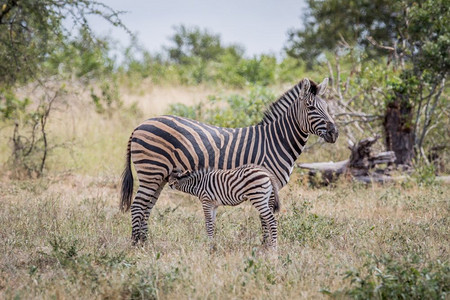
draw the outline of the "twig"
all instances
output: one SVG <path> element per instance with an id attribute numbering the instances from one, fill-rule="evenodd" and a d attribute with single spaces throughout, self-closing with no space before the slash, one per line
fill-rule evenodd
<path id="1" fill-rule="evenodd" d="M 373 45 L 378 48 L 394 52 L 395 50 L 395 48 L 387 46 L 385 46 L 377 42 L 372 38 L 374 37 L 368 36 L 367 35 L 367 40 Z"/>

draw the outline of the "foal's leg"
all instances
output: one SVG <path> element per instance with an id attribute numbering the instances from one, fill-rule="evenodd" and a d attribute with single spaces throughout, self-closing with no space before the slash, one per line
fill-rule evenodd
<path id="1" fill-rule="evenodd" d="M 266 223 L 264 219 L 260 216 L 260 220 L 262 225 L 263 237 L 262 244 L 264 245 L 268 243 L 269 242 L 270 232 L 269 228 Z M 273 189 L 271 195 L 270 193 L 269 207 L 272 212 L 275 213 L 275 207 L 274 209 L 275 203 L 275 195 Z"/>
<path id="2" fill-rule="evenodd" d="M 260 215 L 261 222 L 263 227 L 265 225 L 269 232 L 270 239 L 269 240 L 268 245 L 276 249 L 277 245 L 277 227 L 276 220 L 273 213 L 271 208 L 269 206 L 269 202 L 270 194 L 261 194 L 253 196 L 253 198 L 249 199 L 252 204 L 258 211 Z"/>
<path id="3" fill-rule="evenodd" d="M 203 199 L 201 200 L 205 218 L 205 222 L 206 232 L 211 246 L 211 250 L 215 248 L 214 242 L 215 220 L 216 216 L 217 206 L 210 201 Z"/>

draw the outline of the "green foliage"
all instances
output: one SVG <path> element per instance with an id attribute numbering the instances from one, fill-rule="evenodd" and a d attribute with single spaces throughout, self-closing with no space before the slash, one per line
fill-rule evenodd
<path id="1" fill-rule="evenodd" d="M 425 264 L 416 257 L 408 257 L 404 258 L 399 261 L 387 256 L 379 258 L 375 256 L 370 256 L 368 260 L 361 269 L 347 271 L 344 278 L 350 280 L 351 286 L 346 289 L 332 293 L 325 292 L 339 299 L 344 295 L 355 299 L 446 299 L 450 292 L 450 267 L 447 262 L 435 261 Z"/>
<path id="2" fill-rule="evenodd" d="M 271 288 L 266 284 L 273 285 L 277 284 L 276 275 L 276 271 L 274 267 L 269 263 L 268 263 L 261 258 L 257 256 L 256 248 L 252 248 L 250 256 L 246 257 L 243 263 L 244 267 L 243 271 L 244 271 L 243 281 L 242 281 L 241 285 L 245 287 L 250 282 L 255 282 L 261 285 L 261 286 L 267 289 Z"/>
<path id="3" fill-rule="evenodd" d="M 60 95 L 66 91 L 65 87 L 55 82 L 68 81 L 74 78 L 90 89 L 95 106 L 99 112 L 108 112 L 120 106 L 116 79 L 112 74 L 114 70 L 113 60 L 107 57 L 110 50 L 109 42 L 95 37 L 91 32 L 86 15 L 97 15 L 116 26 L 124 27 L 118 17 L 119 13 L 104 4 L 90 0 L 72 1 L 68 0 L 58 1 L 53 0 L 29 1 L 4 0 L 0 4 L 0 120 L 8 126 L 14 126 L 12 133 L 12 152 L 10 164 L 16 176 L 42 176 L 48 155 L 55 146 L 50 143 L 46 126 L 49 117 L 58 102 L 63 103 Z M 23 100 L 16 95 L 19 88 L 23 88 L 26 92 L 32 86 L 36 91 Z M 80 33 L 74 36 L 71 31 Z"/>
<path id="4" fill-rule="evenodd" d="M 203 107 L 202 103 L 200 103 L 196 105 L 189 106 L 181 103 L 174 103 L 176 104 L 171 104 L 169 107 L 168 114 L 177 115 L 175 116 L 180 116 L 196 120 L 199 120 L 203 118 L 201 118 L 202 112 L 202 107 Z"/>
<path id="5" fill-rule="evenodd" d="M 266 86 L 275 82 L 277 69 L 277 62 L 275 57 L 270 55 L 263 55 L 249 59 L 238 57 L 233 54 L 229 53 L 222 56 L 216 67 L 216 72 L 214 79 L 226 85 L 240 87 L 250 84 L 257 84 Z"/>
<path id="6" fill-rule="evenodd" d="M 406 31 L 409 36 L 407 38 L 410 43 L 414 43 L 414 47 L 409 47 L 409 53 L 407 53 L 413 60 L 414 67 L 420 70 L 427 70 L 432 74 L 441 74 L 445 76 L 450 68 L 450 58 L 448 50 L 450 47 L 450 29 L 448 25 L 448 21 L 450 17 L 450 7 L 447 0 L 429 0 L 421 2 L 413 2 L 407 12 L 408 26 Z M 433 80 L 439 81 L 439 78 Z"/>
<path id="7" fill-rule="evenodd" d="M 85 81 L 96 79 L 103 77 L 107 74 L 112 73 L 114 69 L 114 61 L 108 55 L 111 48 L 110 43 L 107 39 L 94 38 L 91 34 L 90 29 L 85 26 L 80 29 L 79 34 L 63 43 L 57 45 L 46 61 L 46 66 L 51 74 L 57 74 L 66 77 L 71 76 L 75 76 Z"/>
<path id="8" fill-rule="evenodd" d="M 445 81 L 449 71 L 450 28 L 444 20 L 450 18 L 450 8 L 446 0 L 429 0 L 420 2 L 407 0 L 389 1 L 351 1 L 329 0 L 325 1 L 310 1 L 304 29 L 292 32 L 288 52 L 292 57 L 309 58 L 311 62 L 320 62 L 320 56 L 332 50 L 338 59 L 348 56 L 357 56 L 353 59 L 353 65 L 336 75 L 341 82 L 340 91 L 344 91 L 346 100 L 351 105 L 344 108 L 351 114 L 357 109 L 365 116 L 365 121 L 376 121 L 376 126 L 381 126 L 386 137 L 386 149 L 395 151 L 399 164 L 410 164 L 414 155 L 426 158 L 425 147 L 431 148 L 439 145 L 434 131 L 445 123 L 444 111 L 449 109 L 448 98 L 445 94 Z M 344 82 L 345 72 L 350 74 L 350 82 Z M 357 83 L 349 89 L 348 83 Z M 358 87 L 358 82 L 364 83 Z M 384 119 L 383 123 L 378 121 Z"/>
<path id="9" fill-rule="evenodd" d="M 132 282 L 131 286 L 129 287 L 130 291 L 130 299 L 158 299 L 157 294 L 156 278 L 155 274 L 149 274 L 144 271 L 138 271 L 136 275 L 138 279 Z"/>
<path id="10" fill-rule="evenodd" d="M 200 28 L 196 27 L 189 28 L 183 25 L 174 28 L 176 33 L 169 39 L 175 44 L 168 47 L 167 50 L 170 60 L 178 64 L 191 64 L 191 60 L 197 58 L 203 61 L 217 61 L 219 56 L 223 54 L 226 50 L 221 44 L 220 35 L 216 34 L 213 34 L 206 30 L 201 30 Z M 238 48 L 235 46 L 230 46 L 237 52 L 239 52 Z"/>
<path id="11" fill-rule="evenodd" d="M 29 80 L 38 78 L 44 71 L 42 67 L 52 53 L 54 48 L 58 47 L 69 39 L 74 28 L 89 28 L 86 15 L 95 15 L 100 16 L 115 26 L 123 26 L 118 17 L 118 13 L 109 7 L 98 2 L 89 0 L 73 1 L 66 0 L 62 1 L 49 0 L 37 1 L 27 0 L 23 1 L 5 0 L 0 3 L 0 43 L 0 84 L 9 86 Z M 63 20 L 72 21 L 73 25 L 70 29 L 63 26 Z M 86 67 L 91 70 L 96 67 L 88 63 Z M 87 29 L 85 33 L 89 36 L 93 36 Z"/>
<path id="12" fill-rule="evenodd" d="M 311 69 L 316 58 L 326 50 L 335 50 L 336 46 L 347 43 L 351 45 L 358 45 L 365 48 L 370 44 L 366 37 L 371 36 L 377 41 L 382 44 L 391 43 L 397 36 L 396 28 L 404 23 L 403 16 L 399 13 L 401 6 L 399 1 L 380 0 L 360 1 L 333 0 L 321 1 L 307 0 L 307 11 L 302 19 L 305 20 L 301 30 L 290 30 L 287 48 L 287 52 L 290 56 L 303 59 Z M 384 54 L 386 50 L 367 48 L 368 54 Z"/>
<path id="13" fill-rule="evenodd" d="M 45 67 L 48 73 L 62 79 L 69 80 L 74 77 L 79 80 L 90 89 L 90 94 L 96 109 L 98 113 L 110 113 L 113 109 L 121 107 L 121 102 L 119 98 L 118 82 L 113 59 L 108 56 L 111 49 L 111 42 L 105 39 L 95 38 L 92 36 L 89 27 L 83 26 L 80 30 L 79 34 L 72 39 L 58 45 L 55 50 L 51 53 L 45 63 Z"/>
<path id="14" fill-rule="evenodd" d="M 290 57 L 284 59 L 279 63 L 274 55 L 262 54 L 251 58 L 245 57 L 243 47 L 236 45 L 230 45 L 226 46 L 221 42 L 220 35 L 195 27 L 189 28 L 182 25 L 175 28 L 175 32 L 171 38 L 172 45 L 163 49 L 163 53 L 151 54 L 138 45 L 135 39 L 125 52 L 125 61 L 120 68 L 121 72 L 132 78 L 144 79 L 150 77 L 152 82 L 159 83 L 168 82 L 189 85 L 197 85 L 203 83 L 209 83 L 241 88 L 254 84 L 266 86 L 275 83 L 298 80 L 302 77 L 304 70 L 298 60 Z"/>
<path id="15" fill-rule="evenodd" d="M 10 120 L 19 119 L 22 114 L 23 114 L 30 103 L 30 99 L 28 98 L 21 99 L 15 94 L 10 90 L 5 88 L 0 88 L 0 99 L 2 100 L 0 103 L 0 120 Z"/>
<path id="16" fill-rule="evenodd" d="M 194 119 L 217 126 L 234 128 L 239 127 L 244 127 L 254 125 L 260 122 L 263 116 L 263 112 L 268 105 L 275 99 L 274 95 L 269 89 L 258 86 L 252 86 L 246 97 L 237 94 L 226 96 L 210 96 L 206 102 L 202 102 L 193 106 L 189 106 L 182 104 L 171 104 L 167 113 Z"/>
<path id="17" fill-rule="evenodd" d="M 419 185 L 424 185 L 428 186 L 432 185 L 436 183 L 436 167 L 432 164 L 428 164 L 423 161 L 417 161 L 415 164 L 414 172 L 413 172 L 412 176 Z"/>
<path id="18" fill-rule="evenodd" d="M 161 54 L 152 54 L 146 50 L 138 43 L 137 39 L 133 38 L 131 44 L 124 50 L 124 60 L 118 68 L 118 74 L 122 75 L 120 78 L 123 83 L 127 84 L 132 88 L 137 87 L 142 81 L 144 79 L 150 78 L 154 84 L 159 84 L 169 82 L 178 82 L 178 74 L 173 65 L 163 58 Z"/>
<path id="19" fill-rule="evenodd" d="M 313 71 L 309 71 L 306 77 L 306 64 L 301 60 L 288 56 L 287 56 L 278 64 L 277 77 L 277 81 L 282 83 L 289 82 L 293 82 L 301 80 L 304 77 L 312 78 L 319 77 L 323 77 L 324 74 L 317 74 L 313 73 Z M 320 72 L 318 69 L 316 72 Z M 316 75 L 321 75 L 317 77 Z"/>

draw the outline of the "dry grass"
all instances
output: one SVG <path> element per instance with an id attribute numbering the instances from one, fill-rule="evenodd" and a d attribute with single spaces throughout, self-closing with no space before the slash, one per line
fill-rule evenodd
<path id="1" fill-rule="evenodd" d="M 325 297 L 320 289 L 337 290 L 347 286 L 342 274 L 349 269 L 362 267 L 369 254 L 388 254 L 395 259 L 415 255 L 423 259 L 423 263 L 438 260 L 449 261 L 450 243 L 448 186 L 421 187 L 411 184 L 404 186 L 369 187 L 344 183 L 335 188 L 315 190 L 302 186 L 293 181 L 281 193 L 283 207 L 278 217 L 280 237 L 278 253 L 267 252 L 260 248 L 260 234 L 257 213 L 251 206 L 245 204 L 235 208 L 219 208 L 217 235 L 218 251 L 210 255 L 205 237 L 201 207 L 195 198 L 165 189 L 150 218 L 150 239 L 144 247 L 130 247 L 130 216 L 118 212 L 118 177 L 98 177 L 70 176 L 39 181 L 17 182 L 5 182 L 1 183 L 0 221 L 2 228 L 0 238 L 0 298 L 77 298 L 159 298 L 163 299 L 184 298 L 317 298 Z"/>

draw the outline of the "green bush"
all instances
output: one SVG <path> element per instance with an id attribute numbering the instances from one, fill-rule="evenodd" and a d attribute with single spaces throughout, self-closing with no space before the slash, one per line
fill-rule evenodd
<path id="1" fill-rule="evenodd" d="M 119 68 L 120 72 L 130 85 L 134 85 L 144 78 L 151 78 L 152 82 L 159 83 L 164 82 L 189 85 L 197 85 L 203 83 L 216 84 L 241 88 L 251 85 L 259 85 L 266 86 L 277 83 L 298 80 L 303 76 L 304 68 L 298 59 L 286 57 L 279 63 L 274 54 L 265 54 L 257 55 L 251 58 L 245 56 L 245 50 L 240 45 L 223 45 L 219 35 L 197 27 L 189 28 L 182 25 L 175 28 L 175 32 L 171 38 L 172 44 L 162 49 L 161 53 L 151 54 L 145 50 L 134 40 L 124 53 L 125 59 Z"/>
<path id="2" fill-rule="evenodd" d="M 345 279 L 350 281 L 351 284 L 349 288 L 339 291 L 331 293 L 323 290 L 323 292 L 337 298 L 341 298 L 345 296 L 357 299 L 447 299 L 450 292 L 450 267 L 447 262 L 435 261 L 431 262 L 424 266 L 417 257 L 408 257 L 398 261 L 386 256 L 379 258 L 372 255 L 361 270 L 350 270 L 346 272 Z"/>
<path id="3" fill-rule="evenodd" d="M 421 161 L 416 161 L 414 168 L 414 172 L 413 172 L 412 176 L 419 185 L 428 185 L 426 186 L 432 185 L 437 182 L 436 181 L 436 169 L 434 165 L 432 164 L 426 164 L 425 162 Z"/>
<path id="4" fill-rule="evenodd" d="M 266 86 L 274 83 L 275 79 L 275 75 L 277 67 L 277 62 L 275 57 L 270 55 L 263 55 L 250 59 L 242 59 L 235 65 L 228 66 L 224 64 L 219 68 L 219 72 L 221 71 L 221 67 L 227 69 L 232 78 L 240 78 L 238 86 L 242 86 L 246 84 L 256 84 Z M 232 83 L 227 80 L 228 76 L 223 79 L 223 83 Z"/>
<path id="5" fill-rule="evenodd" d="M 170 105 L 168 112 L 170 114 L 194 119 L 217 126 L 234 128 L 239 127 L 244 127 L 254 125 L 261 121 L 265 109 L 275 98 L 274 94 L 267 88 L 259 86 L 252 86 L 247 96 L 243 96 L 235 94 L 228 96 L 211 96 L 204 102 L 193 106 L 189 106 L 179 103 Z"/>

